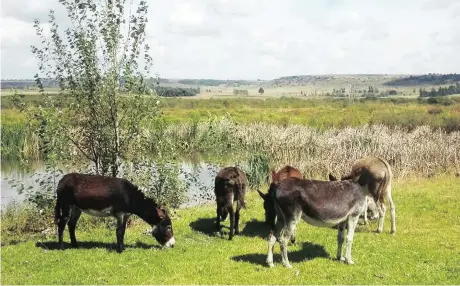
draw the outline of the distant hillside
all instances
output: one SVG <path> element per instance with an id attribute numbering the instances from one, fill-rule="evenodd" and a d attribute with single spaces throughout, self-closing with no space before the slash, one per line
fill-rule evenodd
<path id="1" fill-rule="evenodd" d="M 187 85 L 212 86 L 216 86 L 223 85 L 232 86 L 249 85 L 254 83 L 253 81 L 243 80 L 228 80 L 208 79 L 180 79 L 176 82 L 182 84 Z"/>
<path id="2" fill-rule="evenodd" d="M 381 84 L 386 81 L 398 79 L 403 76 L 397 75 L 371 74 L 361 74 L 359 75 L 308 75 L 286 76 L 271 80 L 268 84 L 274 86 L 294 86 L 317 85 L 345 85 L 349 83 L 354 85 Z"/>
<path id="3" fill-rule="evenodd" d="M 460 74 L 448 74 L 408 75 L 367 74 L 366 74 L 359 74 L 355 75 L 304 75 L 286 76 L 270 80 L 232 80 L 210 79 L 172 79 L 160 78 L 160 86 L 176 88 L 194 88 L 206 86 L 223 86 L 228 88 L 245 86 L 283 87 L 308 86 L 327 87 L 345 87 L 349 84 L 353 84 L 357 88 L 366 88 L 369 86 L 388 86 L 392 87 L 417 86 L 435 86 L 452 84 L 460 81 Z M 35 81 L 31 79 L 25 80 L 1 80 L 1 89 L 23 89 L 36 87 Z M 58 87 L 56 80 L 42 79 L 45 88 L 53 88 Z M 157 86 L 156 78 L 151 78 L 146 81 L 152 85 Z"/>
<path id="4" fill-rule="evenodd" d="M 455 83 L 460 81 L 460 74 L 429 74 L 427 75 L 409 76 L 407 77 L 395 79 L 384 83 L 384 85 L 391 86 L 408 86 L 431 85 L 443 85 Z"/>

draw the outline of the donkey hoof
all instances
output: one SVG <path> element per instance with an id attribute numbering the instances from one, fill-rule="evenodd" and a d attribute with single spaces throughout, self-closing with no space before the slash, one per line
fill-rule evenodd
<path id="1" fill-rule="evenodd" d="M 338 262 L 345 262 L 345 258 L 342 256 L 339 257 L 339 256 L 336 258 Z"/>
<path id="2" fill-rule="evenodd" d="M 235 232 L 235 235 L 239 235 L 240 233 L 239 229 L 238 231 L 237 229 Z"/>
<path id="3" fill-rule="evenodd" d="M 345 259 L 345 263 L 351 265 L 355 264 L 354 263 L 351 259 Z"/>
<path id="4" fill-rule="evenodd" d="M 267 262 L 268 266 L 268 267 L 273 268 L 274 267 L 274 263 L 272 262 Z"/>
<path id="5" fill-rule="evenodd" d="M 395 235 L 396 234 L 396 230 L 392 230 L 391 229 L 390 234 Z"/>
<path id="6" fill-rule="evenodd" d="M 292 265 L 289 263 L 283 263 L 283 266 L 287 268 L 292 268 Z"/>

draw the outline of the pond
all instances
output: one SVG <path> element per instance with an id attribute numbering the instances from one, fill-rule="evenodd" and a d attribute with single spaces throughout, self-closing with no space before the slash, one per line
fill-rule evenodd
<path id="1" fill-rule="evenodd" d="M 218 165 L 202 162 L 195 163 L 189 162 L 184 162 L 180 164 L 180 179 L 184 182 L 188 189 L 186 202 L 181 207 L 188 207 L 209 202 L 214 200 L 214 179 L 219 169 Z M 31 167 L 31 171 L 26 172 L 20 168 L 18 162 L 2 161 L 1 166 L 1 205 L 0 209 L 13 201 L 20 201 L 24 200 L 24 195 L 19 194 L 12 180 L 19 181 L 23 183 L 26 187 L 38 187 L 36 180 L 40 174 L 44 174 L 45 170 L 42 162 L 35 162 Z M 59 182 L 60 176 L 55 183 Z"/>

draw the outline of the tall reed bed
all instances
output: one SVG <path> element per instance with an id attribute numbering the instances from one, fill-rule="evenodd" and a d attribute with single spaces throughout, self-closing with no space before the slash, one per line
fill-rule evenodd
<path id="1" fill-rule="evenodd" d="M 440 130 L 434 130 L 428 126 L 417 127 L 410 132 L 398 127 L 389 128 L 383 125 L 365 125 L 361 127 L 321 130 L 301 125 L 292 125 L 285 127 L 269 124 L 260 123 L 248 124 L 238 124 L 226 119 L 212 121 L 185 123 L 168 126 L 163 135 L 174 139 L 177 143 L 176 147 L 183 153 L 211 153 L 216 157 L 233 158 L 234 162 L 255 154 L 261 154 L 269 158 L 271 168 L 279 168 L 286 164 L 300 168 L 307 177 L 326 177 L 328 173 L 343 174 L 349 172 L 351 165 L 356 159 L 369 155 L 379 156 L 389 161 L 396 177 L 405 177 L 411 175 L 422 175 L 429 176 L 439 172 L 460 171 L 460 132 L 447 132 Z"/>

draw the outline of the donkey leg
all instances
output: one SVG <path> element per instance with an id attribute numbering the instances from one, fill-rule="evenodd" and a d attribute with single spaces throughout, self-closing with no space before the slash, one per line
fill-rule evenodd
<path id="1" fill-rule="evenodd" d="M 364 225 L 367 225 L 368 223 L 368 218 L 367 214 L 368 210 L 368 197 L 366 197 L 365 201 L 364 210 L 364 214 L 363 212 L 364 218 Z"/>
<path id="2" fill-rule="evenodd" d="M 220 233 L 221 233 L 220 217 L 220 207 L 218 203 L 216 211 L 217 216 L 216 214 L 216 231 Z"/>
<path id="3" fill-rule="evenodd" d="M 235 215 L 233 207 L 233 205 L 229 205 L 231 206 L 227 206 L 227 208 L 230 218 L 230 225 L 229 240 L 233 240 L 232 239 L 235 233 Z"/>
<path id="4" fill-rule="evenodd" d="M 355 230 L 356 227 L 359 219 L 359 212 L 357 215 L 348 217 L 348 221 L 347 240 L 346 245 L 345 262 L 348 264 L 354 264 L 351 253 L 353 241 Z"/>
<path id="5" fill-rule="evenodd" d="M 347 222 L 346 224 L 346 221 L 338 225 L 338 233 L 337 238 L 338 244 L 337 255 L 336 257 L 338 261 L 345 261 L 345 259 L 342 254 L 343 253 L 342 248 L 343 250 L 343 245 L 345 238 L 345 229 Z"/>
<path id="6" fill-rule="evenodd" d="M 73 205 L 71 212 L 70 218 L 67 224 L 68 226 L 71 243 L 71 246 L 75 248 L 79 247 L 78 246 L 78 245 L 75 234 L 75 230 L 77 222 L 81 214 L 81 211 L 78 207 L 74 206 Z"/>
<path id="7" fill-rule="evenodd" d="M 239 235 L 240 231 L 239 232 L 239 227 L 240 211 L 240 206 L 237 206 L 237 208 L 235 214 L 235 234 L 238 235 Z"/>
<path id="8" fill-rule="evenodd" d="M 291 218 L 290 218 L 287 223 L 287 227 L 284 227 L 281 232 L 280 239 L 280 247 L 282 258 L 282 262 L 284 266 L 288 268 L 292 268 L 291 264 L 289 262 L 287 252 L 287 246 L 288 242 L 293 236 L 293 234 L 296 228 L 296 226 L 301 216 L 301 212 L 298 213 Z"/>
<path id="9" fill-rule="evenodd" d="M 116 231 L 117 241 L 117 252 L 121 253 L 124 249 L 124 236 L 126 227 L 127 219 L 129 216 L 123 213 L 120 213 L 116 215 L 117 221 L 117 227 Z"/>
<path id="10" fill-rule="evenodd" d="M 291 234 L 290 239 L 291 244 L 294 244 L 296 241 L 296 236 L 295 238 L 296 232 L 296 227 L 293 228 L 295 229 L 293 229 Z"/>
<path id="11" fill-rule="evenodd" d="M 391 192 L 391 186 L 389 186 L 387 192 L 387 200 L 390 206 L 391 224 L 391 229 L 390 233 L 394 234 L 396 231 L 396 209 L 394 203 L 392 199 Z"/>
<path id="12" fill-rule="evenodd" d="M 273 253 L 275 244 L 277 239 L 276 238 L 273 232 L 274 231 L 270 232 L 268 243 L 268 252 L 266 261 L 269 267 L 274 267 L 273 258 Z"/>
<path id="13" fill-rule="evenodd" d="M 292 268 L 292 266 L 289 261 L 287 253 L 287 249 L 288 239 L 290 239 L 291 235 L 291 232 L 287 229 L 285 229 L 281 236 L 279 240 L 280 245 L 280 249 L 282 258 L 282 264 L 287 268 Z"/>
<path id="14" fill-rule="evenodd" d="M 63 238 L 64 231 L 68 220 L 69 220 L 70 210 L 70 206 L 66 204 L 62 204 L 61 202 L 61 215 L 58 220 L 57 225 L 58 223 L 58 241 L 61 249 L 64 249 Z"/>
<path id="15" fill-rule="evenodd" d="M 383 202 L 378 202 L 379 216 L 380 216 L 379 219 L 378 225 L 377 232 L 380 233 L 383 231 L 384 222 L 386 211 L 386 207 Z"/>

